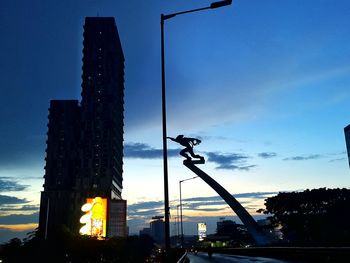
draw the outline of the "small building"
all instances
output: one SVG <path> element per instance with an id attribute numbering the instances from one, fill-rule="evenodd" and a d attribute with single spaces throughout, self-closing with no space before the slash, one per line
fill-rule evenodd
<path id="1" fill-rule="evenodd" d="M 110 200 L 109 204 L 108 233 L 108 237 L 126 237 L 128 233 L 126 215 L 127 205 L 127 201 L 125 200 Z"/>
<path id="2" fill-rule="evenodd" d="M 143 229 L 139 231 L 139 235 L 141 236 L 148 235 L 146 236 L 151 236 L 151 228 L 143 228 Z"/>

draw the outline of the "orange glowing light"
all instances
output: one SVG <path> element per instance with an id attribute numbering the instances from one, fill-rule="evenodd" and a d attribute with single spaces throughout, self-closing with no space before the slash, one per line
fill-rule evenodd
<path id="1" fill-rule="evenodd" d="M 81 210 L 86 213 L 80 218 L 80 223 L 85 224 L 80 230 L 80 234 L 85 235 L 89 235 L 97 238 L 98 239 L 102 239 L 106 237 L 107 213 L 107 198 L 96 197 L 94 198 L 87 198 L 86 203 L 82 206 Z"/>

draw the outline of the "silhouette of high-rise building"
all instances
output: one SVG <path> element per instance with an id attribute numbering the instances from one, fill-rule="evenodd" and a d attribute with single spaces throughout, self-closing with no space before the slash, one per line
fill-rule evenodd
<path id="1" fill-rule="evenodd" d="M 126 200 L 121 200 L 122 184 L 123 145 L 124 105 L 124 57 L 115 21 L 113 17 L 86 17 L 84 26 L 82 92 L 82 99 L 80 105 L 77 100 L 52 100 L 50 104 L 46 155 L 45 178 L 44 190 L 41 196 L 39 231 L 42 236 L 47 236 L 58 227 L 64 225 L 74 232 L 80 230 L 79 219 L 81 215 L 80 208 L 87 198 L 98 196 L 109 199 L 108 210 L 108 220 L 112 224 L 107 226 L 107 232 L 109 236 L 120 235 L 126 235 Z"/>
<path id="2" fill-rule="evenodd" d="M 82 99 L 81 103 L 82 113 L 82 136 L 81 140 L 82 150 L 82 169 L 79 175 L 79 188 L 88 192 L 105 194 L 110 191 L 110 198 L 121 198 L 122 184 L 123 131 L 124 85 L 124 58 L 115 23 L 113 18 L 107 18 L 96 17 L 92 18 L 86 18 L 84 29 L 83 69 L 82 82 Z"/>
<path id="3" fill-rule="evenodd" d="M 152 221 L 150 222 L 151 236 L 157 243 L 163 244 L 164 242 L 164 238 L 165 224 L 162 218 L 164 217 L 160 216 L 154 216 L 156 217 L 152 217 Z"/>
<path id="4" fill-rule="evenodd" d="M 140 236 L 145 235 L 147 235 L 153 238 L 153 240 L 159 244 L 164 244 L 164 238 L 165 224 L 163 220 L 163 216 L 154 216 L 156 217 L 152 217 L 152 219 L 150 222 L 150 227 L 148 228 L 143 228 L 139 233 Z"/>
<path id="5" fill-rule="evenodd" d="M 350 125 L 349 125 L 345 127 L 344 130 L 346 144 L 348 157 L 349 167 L 350 165 Z"/>

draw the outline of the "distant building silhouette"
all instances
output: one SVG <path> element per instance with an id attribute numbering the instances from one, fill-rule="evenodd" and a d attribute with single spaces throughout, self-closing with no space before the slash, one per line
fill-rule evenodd
<path id="1" fill-rule="evenodd" d="M 156 242 L 159 244 L 164 244 L 164 240 L 165 232 L 164 234 L 165 228 L 165 224 L 163 220 L 163 216 L 157 216 L 153 217 L 151 222 L 150 223 L 150 227 L 148 228 L 144 228 L 138 232 L 140 236 L 145 235 L 147 235 L 153 238 L 155 242 Z"/>
<path id="2" fill-rule="evenodd" d="M 151 236 L 151 228 L 143 228 L 143 229 L 139 231 L 139 235 L 141 236 L 146 235 Z"/>
<path id="3" fill-rule="evenodd" d="M 350 165 L 350 125 L 349 125 L 345 127 L 344 129 L 346 144 L 348 157 L 349 167 Z"/>
<path id="4" fill-rule="evenodd" d="M 74 232 L 78 232 L 80 227 L 79 220 L 81 213 L 80 208 L 87 198 L 99 196 L 110 200 L 108 207 L 109 212 L 107 230 L 108 236 L 126 236 L 126 201 L 122 199 L 123 147 L 124 105 L 124 57 L 115 21 L 113 17 L 86 17 L 84 26 L 82 92 L 81 104 L 76 100 L 52 100 L 50 104 L 48 125 L 44 190 L 41 195 L 39 230 L 42 236 L 47 236 L 58 227 L 64 225 Z"/>
<path id="5" fill-rule="evenodd" d="M 221 220 L 217 222 L 217 227 L 216 231 L 218 234 L 222 234 L 222 233 L 226 234 L 227 229 L 234 228 L 238 227 L 237 226 L 236 222 L 231 220 Z"/>
<path id="6" fill-rule="evenodd" d="M 165 229 L 165 224 L 162 218 L 157 218 L 155 217 L 150 223 L 151 235 L 154 240 L 159 243 L 162 244 L 164 243 Z"/>

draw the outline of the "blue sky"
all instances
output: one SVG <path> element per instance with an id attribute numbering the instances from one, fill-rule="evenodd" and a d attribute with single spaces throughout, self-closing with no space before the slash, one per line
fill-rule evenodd
<path id="1" fill-rule="evenodd" d="M 321 187 L 349 187 L 349 171 L 343 129 L 350 121 L 349 99 L 350 67 L 350 39 L 349 0 L 266 0 L 235 0 L 232 6 L 174 18 L 165 23 L 168 114 L 168 133 L 172 136 L 179 134 L 202 137 L 203 141 L 197 150 L 207 157 L 207 164 L 201 167 L 234 194 L 251 193 L 272 193 Z M 124 186 L 123 197 L 128 200 L 129 209 L 133 208 L 129 223 L 131 232 L 136 234 L 140 227 L 146 226 L 151 216 L 161 212 L 161 207 L 149 207 L 149 202 L 161 202 L 163 197 L 161 148 L 160 51 L 159 17 L 161 13 L 169 13 L 209 5 L 210 1 L 202 0 L 150 1 L 123 1 L 95 0 L 27 1 L 15 0 L 2 3 L 0 11 L 0 85 L 1 89 L 0 104 L 0 231 L 3 239 L 20 234 L 24 226 L 11 233 L 10 221 L 22 224 L 37 222 L 37 210 L 43 181 L 47 116 L 50 99 L 80 99 L 81 83 L 82 33 L 85 16 L 114 16 L 116 20 L 125 56 L 125 145 Z M 178 181 L 194 176 L 183 167 L 179 157 L 175 157 L 178 146 L 169 141 L 172 157 L 169 162 L 170 198 L 174 207 L 178 198 Z M 217 212 L 194 209 L 192 204 L 187 211 L 185 230 L 189 233 L 194 233 L 193 221 L 216 222 L 220 213 L 228 218 L 232 213 L 224 206 L 216 205 Z M 183 184 L 183 198 L 205 197 L 209 198 L 217 196 L 205 183 L 196 179 Z M 251 212 L 262 204 L 266 195 L 253 195 L 243 200 Z M 135 205 L 144 206 L 141 210 L 134 209 Z M 215 231 L 213 222 L 210 230 Z"/>

